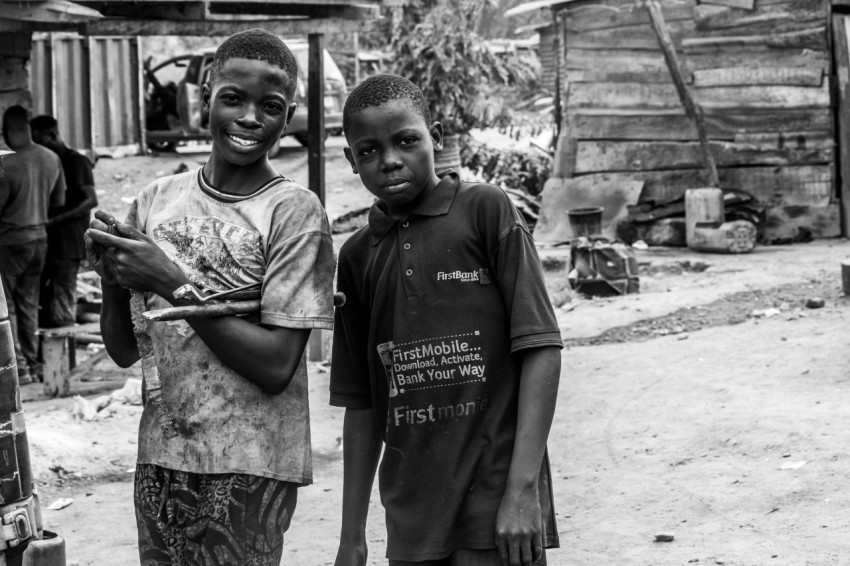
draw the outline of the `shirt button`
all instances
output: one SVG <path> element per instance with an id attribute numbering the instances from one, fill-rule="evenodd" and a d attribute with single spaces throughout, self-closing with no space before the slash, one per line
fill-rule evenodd
<path id="1" fill-rule="evenodd" d="M 413 272 L 413 270 L 411 269 L 407 269 L 406 272 L 405 272 L 408 277 L 412 276 Z"/>
<path id="2" fill-rule="evenodd" d="M 401 228 L 405 228 L 409 227 L 409 221 L 404 221 L 401 226 L 403 227 Z"/>
<path id="3" fill-rule="evenodd" d="M 409 243 L 405 243 L 403 247 L 405 251 L 406 250 L 410 250 L 411 248 L 411 244 Z"/>

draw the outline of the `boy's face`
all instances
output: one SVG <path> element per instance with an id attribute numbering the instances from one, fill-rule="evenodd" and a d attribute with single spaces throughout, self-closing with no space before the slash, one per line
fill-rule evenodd
<path id="1" fill-rule="evenodd" d="M 423 194 L 437 185 L 439 179 L 434 170 L 434 150 L 442 149 L 442 128 L 438 121 L 429 126 L 423 117 L 410 102 L 403 100 L 394 100 L 379 106 L 363 108 L 351 117 L 351 125 L 346 136 L 349 146 L 344 149 L 346 157 L 369 191 L 386 203 L 390 215 L 397 218 L 404 218 L 413 210 Z"/>
<path id="2" fill-rule="evenodd" d="M 58 131 L 51 129 L 32 129 L 32 138 L 34 142 L 58 153 L 59 148 L 58 139 Z"/>
<path id="3" fill-rule="evenodd" d="M 209 127 L 213 140 L 213 152 L 218 154 L 231 164 L 243 166 L 251 164 L 264 157 L 270 148 L 277 144 L 282 133 L 291 120 L 296 104 L 287 99 L 287 93 L 292 91 L 288 76 L 281 68 L 259 60 L 235 58 L 225 61 L 215 81 L 204 85 L 203 96 L 204 110 L 209 116 Z"/>

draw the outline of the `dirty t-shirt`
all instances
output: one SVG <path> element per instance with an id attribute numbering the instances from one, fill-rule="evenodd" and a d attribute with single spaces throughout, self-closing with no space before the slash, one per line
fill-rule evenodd
<path id="1" fill-rule="evenodd" d="M 348 299 L 336 314 L 331 382 L 331 404 L 353 408 L 371 408 L 386 443 L 378 475 L 388 532 L 387 556 L 393 560 L 418 561 L 442 558 L 457 549 L 493 549 L 496 512 L 504 492 L 516 431 L 522 349 L 550 346 L 562 347 L 559 329 L 545 287 L 534 244 L 524 221 L 501 189 L 491 185 L 461 183 L 450 172 L 403 223 L 389 217 L 379 202 L 370 210 L 369 225 L 352 236 L 341 249 L 338 270 L 338 288 Z M 547 460 L 542 467 L 539 484 L 546 547 L 558 546 Z"/>
<path id="2" fill-rule="evenodd" d="M 289 180 L 275 180 L 248 196 L 236 196 L 217 191 L 204 180 L 201 169 L 157 180 L 140 193 L 127 221 L 152 238 L 200 289 L 224 290 L 263 281 L 259 323 L 297 329 L 332 327 L 334 256 L 327 217 L 316 195 Z M 162 407 L 173 420 L 176 436 L 165 435 L 151 402 L 145 405 L 140 424 L 138 461 L 200 474 L 242 473 L 305 484 L 312 482 L 306 363 L 303 355 L 291 382 L 281 395 L 270 395 L 225 365 L 184 321 L 148 323 L 147 332 L 152 342 L 160 380 Z M 171 306 L 157 294 L 146 295 L 147 310 Z"/>
<path id="3" fill-rule="evenodd" d="M 51 198 L 54 193 L 64 193 L 66 189 L 65 181 L 59 157 L 53 151 L 33 143 L 7 156 L 3 160 L 5 175 L 0 176 L 0 245 L 11 245 L 27 243 L 46 237 L 46 226 Z"/>

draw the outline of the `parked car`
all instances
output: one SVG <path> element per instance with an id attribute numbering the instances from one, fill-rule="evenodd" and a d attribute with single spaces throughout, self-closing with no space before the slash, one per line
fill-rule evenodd
<path id="1" fill-rule="evenodd" d="M 207 81 L 216 48 L 208 48 L 170 58 L 152 67 L 148 58 L 144 63 L 145 87 L 146 132 L 148 146 L 155 151 L 172 151 L 178 143 L 193 140 L 210 140 L 207 121 L 202 112 L 202 85 Z M 329 52 L 324 50 L 324 63 L 325 94 L 324 101 L 326 133 L 340 133 L 342 129 L 342 112 L 347 93 L 347 88 L 344 77 Z M 307 119 L 307 88 L 308 46 L 306 42 L 287 42 L 298 63 L 299 73 L 294 100 L 298 105 L 291 122 L 282 135 L 292 136 L 305 147 L 308 142 Z"/>

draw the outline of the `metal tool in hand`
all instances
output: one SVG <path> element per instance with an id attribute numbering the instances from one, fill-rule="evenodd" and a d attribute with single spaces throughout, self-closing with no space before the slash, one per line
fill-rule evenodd
<path id="1" fill-rule="evenodd" d="M 255 283 L 203 296 L 193 285 L 185 285 L 174 291 L 175 298 L 188 300 L 194 303 L 193 305 L 172 307 L 145 312 L 143 316 L 147 319 L 153 321 L 170 321 L 191 318 L 207 318 L 231 315 L 252 314 L 259 314 L 261 306 L 260 300 L 262 283 Z M 333 297 L 333 306 L 342 307 L 346 300 L 344 293 L 335 293 Z"/>

